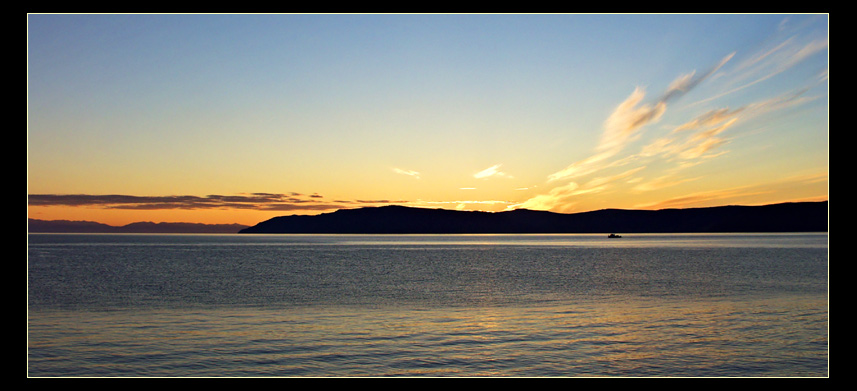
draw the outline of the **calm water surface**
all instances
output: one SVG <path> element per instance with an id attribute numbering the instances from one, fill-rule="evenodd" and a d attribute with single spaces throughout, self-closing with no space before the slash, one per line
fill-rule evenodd
<path id="1" fill-rule="evenodd" d="M 628 235 L 621 239 L 608 239 L 602 235 L 103 235 L 29 234 L 28 239 L 28 376 L 725 376 L 828 376 L 828 234 Z"/>

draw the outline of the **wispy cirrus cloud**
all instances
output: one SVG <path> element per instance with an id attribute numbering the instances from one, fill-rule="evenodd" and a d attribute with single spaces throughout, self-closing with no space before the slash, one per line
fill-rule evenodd
<path id="1" fill-rule="evenodd" d="M 709 126 L 713 126 L 734 118 L 738 114 L 742 112 L 745 108 L 739 108 L 731 111 L 729 108 L 720 108 L 711 110 L 690 121 L 683 124 L 673 129 L 672 133 L 676 133 L 691 130 L 695 130 Z"/>
<path id="2" fill-rule="evenodd" d="M 639 155 L 647 157 L 662 156 L 673 161 L 680 160 L 685 161 L 718 156 L 720 152 L 712 155 L 707 153 L 725 144 L 729 141 L 718 136 L 736 123 L 738 118 L 733 118 L 726 120 L 726 116 L 718 115 L 716 120 L 708 118 L 694 120 L 675 129 L 671 135 L 656 139 L 642 148 Z M 684 136 L 676 135 L 680 132 L 684 132 Z M 720 124 L 716 121 L 725 121 Z M 702 117 L 708 117 L 707 113 Z M 683 163 L 683 167 L 689 166 Z"/>
<path id="3" fill-rule="evenodd" d="M 691 105 L 699 105 L 746 89 L 764 82 L 789 70 L 813 56 L 821 54 L 828 49 L 829 43 L 828 37 L 819 37 L 806 34 L 802 34 L 800 30 L 803 26 L 793 24 L 786 17 L 781 24 L 780 28 L 770 40 L 762 44 L 757 51 L 748 54 L 742 59 L 728 72 L 721 72 L 718 76 L 722 91 L 695 102 Z M 826 68 L 820 71 L 815 82 L 826 82 L 828 74 Z"/>
<path id="4" fill-rule="evenodd" d="M 681 177 L 672 172 L 637 184 L 631 189 L 637 192 L 653 191 L 677 185 L 678 184 L 696 180 L 700 178 L 691 178 Z"/>
<path id="5" fill-rule="evenodd" d="M 589 175 L 608 167 L 626 164 L 630 159 L 618 162 L 610 160 L 634 140 L 643 127 L 660 119 L 667 109 L 667 103 L 684 95 L 703 80 L 711 75 L 731 58 L 731 53 L 710 70 L 699 76 L 692 73 L 678 77 L 654 103 L 643 103 L 645 91 L 640 88 L 635 89 L 630 96 L 618 106 L 605 121 L 602 136 L 592 156 L 576 162 L 559 171 L 548 176 L 548 182 L 572 179 Z M 539 195 L 516 206 L 520 208 L 541 209 L 566 209 L 574 203 L 569 200 L 576 196 L 601 191 L 606 184 L 614 180 L 608 177 L 594 179 L 582 186 L 574 182 L 554 188 L 546 194 Z M 636 167 L 615 177 L 627 178 L 645 167 Z M 665 146 L 669 142 L 663 142 Z"/>
<path id="6" fill-rule="evenodd" d="M 812 172 L 810 173 L 803 173 L 766 183 L 716 190 L 699 192 L 678 197 L 674 197 L 653 203 L 639 204 L 633 207 L 651 209 L 676 208 L 708 204 L 712 205 L 721 204 L 725 201 L 744 199 L 751 199 L 755 196 L 772 194 L 781 188 L 793 188 L 827 182 L 829 178 L 828 172 Z M 826 200 L 828 197 L 808 197 L 796 200 L 792 199 L 782 201 L 817 201 Z M 745 201 L 741 204 L 753 204 Z M 762 203 L 769 203 L 769 200 Z"/>
<path id="7" fill-rule="evenodd" d="M 807 89 L 801 89 L 781 95 L 748 104 L 735 109 L 721 108 L 708 111 L 694 119 L 678 126 L 673 129 L 670 135 L 655 140 L 642 148 L 640 155 L 649 157 L 661 155 L 674 161 L 680 161 L 683 167 L 689 166 L 688 161 L 718 157 L 726 152 L 721 151 L 716 153 L 711 152 L 727 143 L 731 140 L 719 136 L 740 121 L 746 121 L 764 114 L 807 103 L 817 98 L 804 96 Z"/>
<path id="8" fill-rule="evenodd" d="M 654 203 L 642 204 L 637 205 L 634 207 L 645 209 L 655 209 L 678 208 L 686 207 L 692 205 L 696 205 L 713 202 L 718 203 L 724 200 L 734 199 L 738 197 L 745 197 L 769 193 L 769 192 L 744 188 L 735 188 L 722 190 L 703 192 L 668 199 Z"/>
<path id="9" fill-rule="evenodd" d="M 610 184 L 617 181 L 626 180 L 645 168 L 643 167 L 635 167 L 618 174 L 593 178 L 582 184 L 582 185 L 572 181 L 564 185 L 555 187 L 546 194 L 538 195 L 519 204 L 510 205 L 508 209 L 528 209 L 566 211 L 575 205 L 574 198 L 582 195 L 599 193 L 606 190 Z"/>
<path id="10" fill-rule="evenodd" d="M 681 97 L 687 93 L 726 64 L 735 54 L 728 55 L 707 71 L 698 75 L 694 72 L 683 75 L 673 81 L 657 100 L 651 103 L 644 103 L 646 92 L 641 88 L 637 88 L 621 103 L 616 107 L 604 123 L 604 129 L 599 143 L 596 147 L 594 155 L 574 163 L 559 171 L 548 176 L 549 181 L 568 179 L 592 173 L 603 168 L 604 162 L 616 155 L 624 149 L 626 145 L 635 140 L 642 128 L 647 125 L 658 121 L 666 111 L 668 103 Z"/>
<path id="11" fill-rule="evenodd" d="M 790 37 L 772 48 L 749 57 L 735 67 L 732 72 L 724 77 L 729 79 L 727 83 L 733 87 L 720 94 L 703 101 L 707 101 L 748 88 L 752 86 L 765 81 L 793 67 L 806 59 L 828 48 L 828 39 L 813 39 L 806 41 L 799 41 L 797 37 Z"/>
<path id="12" fill-rule="evenodd" d="M 663 119 L 675 102 L 707 81 L 711 91 L 708 96 L 681 107 L 683 113 L 724 96 L 758 84 L 784 72 L 812 56 L 817 55 L 827 48 L 827 39 L 807 38 L 795 35 L 778 40 L 774 38 L 760 46 L 757 53 L 743 54 L 743 59 L 737 59 L 737 52 L 728 54 L 703 73 L 691 72 L 676 78 L 653 100 L 647 101 L 647 91 L 638 87 L 610 113 L 603 123 L 601 136 L 591 155 L 578 160 L 547 176 L 547 182 L 556 185 L 546 193 L 537 195 L 513 207 L 538 209 L 567 210 L 582 201 L 581 196 L 608 190 L 610 175 L 587 180 L 587 176 L 597 175 L 601 171 L 627 165 L 636 164 L 635 168 L 625 171 L 624 183 L 633 185 L 630 189 L 636 192 L 655 191 L 699 179 L 681 175 L 680 171 L 728 154 L 724 147 L 734 141 L 736 134 L 727 134 L 741 123 L 762 115 L 804 104 L 817 98 L 805 95 L 809 88 L 827 80 L 826 68 L 808 86 L 744 104 L 737 108 L 724 107 L 708 108 L 691 120 L 672 128 L 660 127 L 669 133 L 649 141 L 636 152 L 627 148 L 642 138 L 644 131 Z M 644 174 L 642 170 L 648 166 L 657 166 Z M 630 152 L 630 155 L 618 156 L 623 152 Z"/>
<path id="13" fill-rule="evenodd" d="M 520 204 L 509 205 L 508 209 L 558 210 L 557 211 L 573 207 L 577 203 L 573 197 L 583 193 L 578 192 L 579 185 L 575 182 L 569 182 L 564 185 L 554 187 L 545 194 L 540 194 L 530 198 Z"/>

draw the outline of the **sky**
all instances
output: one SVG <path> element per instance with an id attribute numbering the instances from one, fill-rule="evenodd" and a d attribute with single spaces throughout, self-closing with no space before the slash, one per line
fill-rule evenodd
<path id="1" fill-rule="evenodd" d="M 278 215 L 326 213 L 345 208 L 394 205 L 494 212 L 521 208 L 571 213 L 609 208 L 659 209 L 827 200 L 829 192 L 828 15 L 820 14 L 188 14 L 28 14 L 27 19 L 27 163 L 28 218 L 48 220 L 82 220 L 121 225 L 139 221 L 255 224 Z"/>

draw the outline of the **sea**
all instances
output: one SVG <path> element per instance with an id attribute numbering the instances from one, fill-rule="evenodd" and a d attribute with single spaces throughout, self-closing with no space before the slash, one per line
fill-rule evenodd
<path id="1" fill-rule="evenodd" d="M 829 242 L 827 233 L 751 234 L 628 234 L 614 240 L 600 234 L 548 235 L 467 235 L 27 234 L 27 377 L 573 377 L 829 377 Z"/>

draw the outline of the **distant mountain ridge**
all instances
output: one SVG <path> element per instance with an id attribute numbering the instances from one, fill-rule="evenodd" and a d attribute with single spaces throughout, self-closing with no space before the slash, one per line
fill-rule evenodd
<path id="1" fill-rule="evenodd" d="M 112 226 L 96 222 L 86 221 L 55 220 L 51 221 L 28 218 L 28 232 L 33 233 L 236 233 L 249 226 L 238 224 L 210 224 L 188 223 L 166 223 L 138 222 L 120 226 Z"/>
<path id="2" fill-rule="evenodd" d="M 276 217 L 239 231 L 243 233 L 277 234 L 284 233 L 371 234 L 452 234 L 505 233 L 642 233 L 751 232 L 828 232 L 828 201 L 772 204 L 761 206 L 728 206 L 680 209 L 640 210 L 607 209 L 581 213 L 565 214 L 545 211 L 519 210 L 500 212 L 458 211 L 397 206 L 370 207 L 355 209 L 345 209 L 318 215 L 297 215 Z"/>

